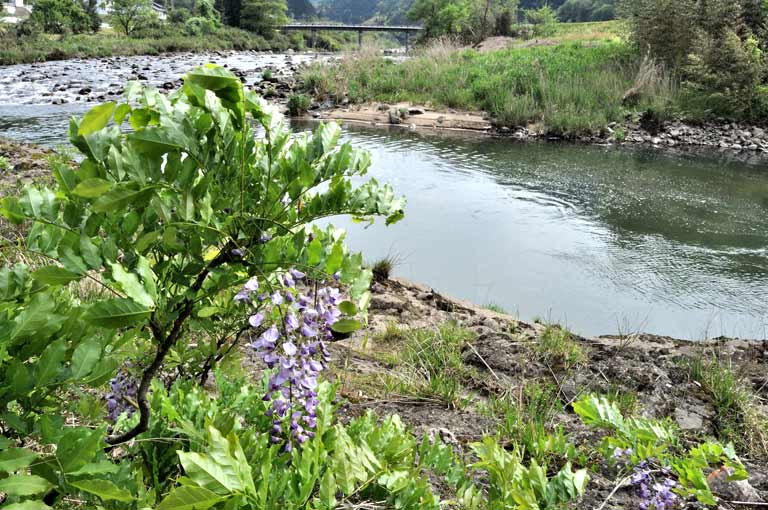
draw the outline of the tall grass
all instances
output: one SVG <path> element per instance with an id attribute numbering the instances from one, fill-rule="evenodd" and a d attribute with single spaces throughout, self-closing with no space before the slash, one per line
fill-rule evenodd
<path id="1" fill-rule="evenodd" d="M 499 125 L 516 126 L 531 125 L 543 132 L 568 136 L 600 130 L 608 124 L 622 120 L 625 110 L 622 101 L 623 95 L 637 83 L 640 72 L 644 73 L 642 93 L 635 108 L 640 110 L 664 108 L 673 102 L 676 91 L 671 80 L 660 67 L 652 77 L 636 52 L 623 43 L 613 42 L 597 45 L 569 43 L 559 45 L 509 49 L 486 53 L 452 47 L 443 42 L 420 51 L 412 58 L 399 64 L 369 53 L 348 57 L 334 67 L 317 63 L 304 71 L 304 81 L 309 90 L 338 100 L 344 97 L 355 103 L 374 101 L 394 102 L 408 101 L 450 108 L 488 111 Z"/>

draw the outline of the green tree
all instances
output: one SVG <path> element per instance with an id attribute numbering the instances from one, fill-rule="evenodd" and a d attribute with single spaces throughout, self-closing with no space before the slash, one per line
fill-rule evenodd
<path id="1" fill-rule="evenodd" d="M 151 6 L 150 0 L 112 0 L 110 15 L 110 21 L 112 25 L 122 31 L 125 35 L 130 36 L 145 23 L 147 23 L 154 15 Z"/>
<path id="2" fill-rule="evenodd" d="M 411 20 L 420 21 L 424 24 L 425 31 L 424 38 L 431 38 L 443 36 L 459 35 L 466 30 L 472 14 L 473 1 L 467 0 L 416 0 L 408 15 Z"/>
<path id="3" fill-rule="evenodd" d="M 88 31 L 91 27 L 91 21 L 88 15 L 79 2 L 75 0 L 38 0 L 35 4 L 30 19 L 31 22 L 40 26 L 44 32 L 57 34 L 74 33 L 76 34 Z"/>
<path id="4" fill-rule="evenodd" d="M 270 37 L 274 35 L 278 27 L 288 22 L 286 0 L 244 0 L 240 14 L 239 27 L 255 32 L 266 37 Z"/>
<path id="5" fill-rule="evenodd" d="M 544 5 L 543 7 L 536 9 L 530 9 L 525 11 L 526 21 L 532 25 L 533 25 L 533 30 L 535 35 L 540 37 L 553 35 L 556 29 L 558 21 L 555 11 L 549 5 Z"/>

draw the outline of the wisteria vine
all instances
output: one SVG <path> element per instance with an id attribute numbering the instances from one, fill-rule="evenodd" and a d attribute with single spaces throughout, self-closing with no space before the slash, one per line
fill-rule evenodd
<path id="1" fill-rule="evenodd" d="M 249 345 L 270 369 L 275 369 L 269 379 L 264 401 L 271 402 L 266 414 L 272 419 L 271 440 L 276 444 L 285 441 L 285 451 L 290 451 L 294 442 L 301 444 L 314 437 L 317 420 L 318 395 L 317 390 L 319 374 L 325 369 L 330 358 L 325 342 L 332 338 L 331 326 L 340 319 L 342 313 L 339 308 L 342 298 L 340 290 L 330 286 L 313 289 L 304 284 L 307 275 L 293 268 L 278 278 L 279 288 L 259 293 L 260 285 L 257 277 L 251 278 L 235 296 L 234 301 L 249 305 L 253 312 L 248 319 L 251 327 L 263 330 L 258 338 Z M 271 326 L 263 329 L 271 321 Z"/>

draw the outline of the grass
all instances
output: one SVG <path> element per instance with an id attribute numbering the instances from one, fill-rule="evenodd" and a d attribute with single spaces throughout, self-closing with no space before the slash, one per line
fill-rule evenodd
<path id="1" fill-rule="evenodd" d="M 568 439 L 562 427 L 554 427 L 553 422 L 555 415 L 564 409 L 556 387 L 550 384 L 528 383 L 515 394 L 509 393 L 501 396 L 491 395 L 481 409 L 482 413 L 497 420 L 498 424 L 497 433 L 502 440 L 513 443 L 523 452 L 526 459 L 535 459 L 538 463 L 552 466 L 561 464 L 576 457 L 576 449 Z"/>
<path id="2" fill-rule="evenodd" d="M 485 53 L 453 47 L 446 43 L 438 43 L 422 50 L 412 58 L 398 64 L 369 51 L 345 58 L 337 65 L 315 64 L 302 72 L 306 90 L 338 101 L 345 97 L 355 104 L 376 101 L 391 103 L 406 101 L 438 107 L 485 111 L 491 114 L 496 124 L 511 126 L 528 125 L 541 132 L 566 136 L 602 130 L 609 123 L 623 121 L 627 111 L 621 101 L 627 91 L 639 85 L 642 89 L 635 110 L 667 111 L 676 98 L 676 91 L 672 80 L 663 73 L 650 74 L 633 49 L 621 42 L 576 43 L 508 49 Z"/>
<path id="3" fill-rule="evenodd" d="M 451 408 L 464 408 L 470 400 L 465 389 L 465 383 L 473 378 L 474 370 L 463 362 L 461 354 L 464 346 L 475 337 L 469 330 L 451 324 L 447 324 L 434 329 L 405 329 L 391 323 L 378 341 L 385 344 L 397 347 L 390 352 L 387 360 L 397 366 L 397 382 L 393 384 L 393 380 L 381 381 L 393 392 L 420 398 L 437 400 L 445 403 Z"/>
<path id="4" fill-rule="evenodd" d="M 506 314 L 508 313 L 502 306 L 492 302 L 487 304 L 483 307 L 491 311 L 502 314 Z"/>
<path id="5" fill-rule="evenodd" d="M 744 451 L 763 458 L 768 458 L 768 418 L 756 406 L 756 397 L 744 381 L 740 379 L 730 366 L 723 363 L 716 358 L 706 358 L 702 356 L 686 360 L 685 365 L 692 379 L 699 383 L 712 399 L 716 414 L 713 422 L 719 438 L 724 441 L 731 441 Z"/>
<path id="6" fill-rule="evenodd" d="M 401 261 L 400 257 L 396 255 L 388 255 L 374 262 L 370 267 L 372 272 L 374 281 L 381 282 L 388 280 L 391 276 L 395 268 Z"/>
<path id="7" fill-rule="evenodd" d="M 572 333 L 559 325 L 545 325 L 544 331 L 541 334 L 534 348 L 537 353 L 546 361 L 560 368 L 568 370 L 577 366 L 586 360 L 586 356 L 581 346 L 575 341 Z"/>
<path id="8" fill-rule="evenodd" d="M 11 165 L 10 161 L 7 157 L 1 156 L 0 157 L 0 171 L 6 171 L 10 169 L 11 169 Z"/>

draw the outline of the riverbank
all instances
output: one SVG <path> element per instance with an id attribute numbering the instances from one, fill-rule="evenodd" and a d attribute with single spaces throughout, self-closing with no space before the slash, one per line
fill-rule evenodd
<path id="1" fill-rule="evenodd" d="M 583 424 L 571 405 L 586 394 L 602 394 L 618 404 L 623 414 L 670 421 L 684 444 L 710 437 L 734 442 L 751 476 L 747 482 L 722 483 L 713 471 L 708 481 L 720 500 L 719 508 L 746 508 L 726 501 L 763 502 L 768 498 L 768 424 L 765 404 L 768 397 L 768 344 L 763 342 L 721 339 L 704 342 L 690 342 L 643 334 L 614 337 L 583 338 L 555 325 L 528 323 L 439 293 L 428 287 L 395 278 L 373 284 L 369 329 L 331 346 L 335 361 L 334 374 L 348 403 L 342 409 L 351 417 L 371 409 L 380 415 L 398 414 L 420 436 L 439 437 L 461 448 L 487 434 L 498 434 L 503 442 L 517 445 L 533 457 L 541 454 L 534 445 L 553 440 L 547 434 L 559 434 L 576 445 L 575 465 L 590 468 L 591 480 L 579 508 L 606 508 L 617 509 L 638 508 L 640 501 L 636 488 L 620 482 L 621 476 L 614 465 L 600 461 L 594 446 L 600 444 L 602 433 Z M 551 444 L 546 456 L 554 469 L 564 459 Z"/>
<path id="2" fill-rule="evenodd" d="M 154 55 L 180 53 L 235 50 L 246 51 L 251 50 L 262 51 L 285 50 L 292 47 L 290 41 L 284 37 L 270 42 L 250 32 L 230 27 L 222 27 L 213 35 L 205 37 L 186 35 L 179 31 L 169 30 L 166 35 L 140 38 L 127 37 L 112 33 L 83 34 L 62 36 L 57 36 L 45 34 L 34 37 L 18 38 L 7 37 L 0 40 L 3 44 L 0 50 L 0 65 L 7 65 L 72 59 L 112 57 L 117 56 Z"/>
<path id="3" fill-rule="evenodd" d="M 741 123 L 709 122 L 695 124 L 678 121 L 663 121 L 652 130 L 645 129 L 641 120 L 627 120 L 623 122 L 612 122 L 597 133 L 564 136 L 547 132 L 541 125 L 532 124 L 525 126 L 497 126 L 487 113 L 478 111 L 461 111 L 453 109 L 436 109 L 421 105 L 402 102 L 394 104 L 372 103 L 357 105 L 333 106 L 316 102 L 313 109 L 302 116 L 307 119 L 332 120 L 369 125 L 375 127 L 398 127 L 411 130 L 466 131 L 501 138 L 507 138 L 518 141 L 569 141 L 581 143 L 620 145 L 645 145 L 663 149 L 693 149 L 700 148 L 740 152 L 746 155 L 768 155 L 768 131 L 763 127 Z"/>
<path id="4" fill-rule="evenodd" d="M 313 97 L 317 111 L 313 117 L 363 122 L 379 125 L 398 124 L 414 128 L 447 129 L 465 129 L 518 139 L 570 140 L 590 143 L 645 144 L 661 147 L 687 146 L 768 153 L 768 140 L 763 126 L 723 119 L 708 119 L 707 112 L 690 110 L 685 94 L 663 67 L 647 59 L 639 59 L 635 51 L 620 40 L 584 42 L 551 43 L 482 52 L 438 44 L 403 62 L 395 62 L 370 53 L 347 57 L 339 62 L 315 64 L 300 71 L 299 91 Z M 419 117 L 408 114 L 406 110 L 423 111 L 430 115 Z M 462 118 L 482 119 L 462 125 Z"/>

